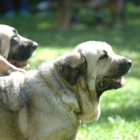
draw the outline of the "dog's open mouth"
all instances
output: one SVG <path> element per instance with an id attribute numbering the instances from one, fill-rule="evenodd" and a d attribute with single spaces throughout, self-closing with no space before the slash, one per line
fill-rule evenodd
<path id="1" fill-rule="evenodd" d="M 115 78 L 105 77 L 106 78 L 102 78 L 104 79 L 98 83 L 96 87 L 96 90 L 99 98 L 101 96 L 102 94 L 102 93 L 108 90 L 121 88 L 122 87 L 125 85 L 125 79 L 122 77 Z"/>
<path id="2" fill-rule="evenodd" d="M 27 60 L 23 61 L 11 60 L 9 60 L 10 63 L 17 67 L 22 68 L 29 65 Z"/>
<path id="3" fill-rule="evenodd" d="M 119 77 L 121 78 L 112 79 L 113 81 L 120 84 L 120 88 L 121 87 L 125 85 L 125 79 L 123 77 Z"/>

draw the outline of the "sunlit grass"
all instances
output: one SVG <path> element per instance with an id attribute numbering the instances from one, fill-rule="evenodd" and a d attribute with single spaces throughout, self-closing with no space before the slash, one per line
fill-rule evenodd
<path id="1" fill-rule="evenodd" d="M 42 48 L 38 48 L 35 53 L 32 57 L 32 58 L 29 59 L 30 68 L 26 68 L 29 69 L 33 69 L 31 68 L 35 69 L 33 68 L 37 69 L 40 64 L 49 60 L 55 59 L 56 58 L 66 52 L 70 51 L 71 49 L 72 48 L 68 48 L 58 49 L 58 47 L 44 47 Z"/>

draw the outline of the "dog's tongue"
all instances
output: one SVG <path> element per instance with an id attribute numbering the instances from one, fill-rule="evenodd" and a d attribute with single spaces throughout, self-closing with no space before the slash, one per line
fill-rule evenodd
<path id="1" fill-rule="evenodd" d="M 119 77 L 121 78 L 115 79 L 112 80 L 118 83 L 122 86 L 126 85 L 125 84 L 125 79 L 123 77 Z"/>

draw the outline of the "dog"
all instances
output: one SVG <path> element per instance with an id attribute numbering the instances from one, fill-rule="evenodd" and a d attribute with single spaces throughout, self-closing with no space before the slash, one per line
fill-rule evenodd
<path id="1" fill-rule="evenodd" d="M 122 76 L 126 74 L 130 69 L 132 64 L 131 60 L 122 56 L 115 54 L 112 49 L 110 45 L 104 42 L 96 41 L 88 41 L 78 45 L 73 51 L 64 54 L 56 59 L 48 61 L 44 63 L 39 66 L 38 70 L 31 70 L 24 74 L 19 72 L 13 72 L 10 76 L 0 77 L 0 140 L 68 140 L 72 140 L 76 139 L 79 127 L 81 122 L 86 123 L 91 123 L 95 121 L 99 118 L 101 112 L 100 109 L 100 98 L 104 91 L 113 89 L 117 89 L 124 86 L 125 82 Z"/>
<path id="2" fill-rule="evenodd" d="M 32 53 L 36 50 L 38 44 L 36 42 L 26 38 L 18 34 L 18 31 L 14 28 L 10 26 L 1 24 L 0 27 L 0 54 L 11 63 L 16 66 L 19 67 L 23 67 L 27 65 L 27 60 L 31 57 Z"/>

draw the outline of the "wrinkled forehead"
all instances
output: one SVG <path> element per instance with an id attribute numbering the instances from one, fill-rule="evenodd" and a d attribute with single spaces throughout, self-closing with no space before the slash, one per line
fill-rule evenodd
<path id="1" fill-rule="evenodd" d="M 79 51 L 77 52 L 83 52 L 81 53 L 85 55 L 84 56 L 88 59 L 89 56 L 91 60 L 91 57 L 95 59 L 94 60 L 98 59 L 99 57 L 105 53 L 109 54 L 113 53 L 113 51 L 110 45 L 104 42 L 96 41 L 89 41 L 87 42 L 82 43 L 77 46 L 76 46 L 75 50 Z"/>
<path id="2" fill-rule="evenodd" d="M 83 54 L 86 59 L 88 66 L 88 74 L 91 75 L 93 71 L 94 68 L 98 66 L 97 65 L 99 58 L 105 54 L 105 53 L 109 55 L 112 55 L 113 53 L 112 49 L 110 45 L 104 42 L 94 41 L 89 41 L 78 45 L 75 49 L 77 51 Z"/>

